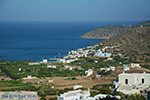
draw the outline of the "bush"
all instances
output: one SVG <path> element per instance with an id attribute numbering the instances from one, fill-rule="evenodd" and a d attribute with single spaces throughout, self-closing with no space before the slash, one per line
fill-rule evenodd
<path id="1" fill-rule="evenodd" d="M 110 90 L 108 86 L 102 86 L 104 87 L 100 88 L 100 93 L 105 94 L 111 94 L 112 91 Z"/>
<path id="2" fill-rule="evenodd" d="M 73 76 L 72 80 L 76 80 L 75 76 L 74 78 Z"/>
<path id="3" fill-rule="evenodd" d="M 55 98 L 49 98 L 49 100 L 57 100 L 57 97 L 53 97 Z"/>
<path id="4" fill-rule="evenodd" d="M 139 94 L 134 94 L 136 95 L 130 94 L 132 95 L 128 95 L 126 100 L 147 100 L 143 95 Z"/>

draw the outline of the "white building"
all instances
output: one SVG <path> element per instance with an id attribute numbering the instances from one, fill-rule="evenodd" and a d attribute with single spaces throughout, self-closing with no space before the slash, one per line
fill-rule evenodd
<path id="1" fill-rule="evenodd" d="M 102 53 L 101 51 L 99 52 L 95 52 L 94 56 L 105 57 L 106 57 L 110 58 L 112 54 L 110 53 Z"/>
<path id="2" fill-rule="evenodd" d="M 74 88 L 73 89 L 83 88 L 82 87 L 81 85 L 76 85 L 72 87 Z"/>
<path id="3" fill-rule="evenodd" d="M 49 66 L 46 67 L 48 68 L 56 68 L 58 67 L 54 66 L 49 65 Z"/>
<path id="4" fill-rule="evenodd" d="M 148 73 L 144 73 L 146 72 L 142 73 L 131 73 L 133 74 L 129 73 L 123 73 L 119 74 L 119 84 L 126 85 L 136 85 L 141 84 L 146 85 L 150 85 L 150 74 Z"/>
<path id="5" fill-rule="evenodd" d="M 124 72 L 125 71 L 130 70 L 130 68 L 128 67 L 123 67 Z"/>
<path id="6" fill-rule="evenodd" d="M 100 75 L 96 75 L 96 78 L 100 78 L 102 76 Z"/>
<path id="7" fill-rule="evenodd" d="M 69 70 L 73 70 L 73 68 L 72 67 L 68 67 Z"/>
<path id="8" fill-rule="evenodd" d="M 110 71 L 110 70 L 115 71 L 115 67 L 113 66 L 109 66 L 109 68 L 100 68 L 100 72 L 103 70 L 105 70 L 105 72 Z"/>
<path id="9" fill-rule="evenodd" d="M 91 76 L 89 75 L 93 74 L 93 70 L 92 69 L 88 69 L 88 71 L 85 71 L 85 75 L 87 76 Z"/>
<path id="10" fill-rule="evenodd" d="M 63 65 L 64 68 L 69 70 L 73 70 L 73 68 L 71 66 L 67 65 Z"/>
<path id="11" fill-rule="evenodd" d="M 106 94 L 99 94 L 95 96 L 94 95 L 95 100 L 98 100 L 100 98 L 106 98 L 108 96 L 113 97 L 112 95 Z M 117 95 L 114 96 L 115 97 L 118 99 L 121 99 L 121 97 Z"/>
<path id="12" fill-rule="evenodd" d="M 107 58 L 107 60 L 113 60 L 113 58 Z"/>
<path id="13" fill-rule="evenodd" d="M 140 64 L 131 63 L 129 66 L 132 68 L 141 68 Z"/>
<path id="14" fill-rule="evenodd" d="M 85 100 L 87 100 L 85 99 L 90 97 L 90 92 L 88 88 L 88 91 L 84 91 L 80 90 L 70 91 L 63 94 L 60 94 L 60 96 L 58 96 L 58 100 Z M 83 99 L 81 99 L 81 98 L 82 98 Z"/>
<path id="15" fill-rule="evenodd" d="M 21 68 L 19 68 L 19 71 L 21 71 Z"/>
<path id="16" fill-rule="evenodd" d="M 104 68 L 100 68 L 100 71 L 105 70 L 107 69 Z"/>
<path id="17" fill-rule="evenodd" d="M 48 63 L 48 60 L 47 59 L 43 59 L 43 63 Z"/>
<path id="18" fill-rule="evenodd" d="M 95 61 L 95 63 L 98 63 L 98 61 Z"/>
<path id="19" fill-rule="evenodd" d="M 37 79 L 37 77 L 33 77 L 29 75 L 27 77 L 21 78 L 25 80 L 28 79 Z"/>
<path id="20" fill-rule="evenodd" d="M 40 65 L 40 63 L 38 62 L 29 62 L 28 65 Z"/>
<path id="21" fill-rule="evenodd" d="M 118 91 L 122 92 L 126 94 L 128 94 L 141 93 L 139 92 L 145 89 L 149 89 L 147 88 L 150 87 L 150 74 L 148 73 L 143 72 L 145 73 L 126 73 L 122 72 L 124 73 L 119 74 L 119 80 L 118 82 L 114 82 L 115 87 L 117 90 Z"/>
<path id="22" fill-rule="evenodd" d="M 109 66 L 110 70 L 115 71 L 115 66 Z"/>

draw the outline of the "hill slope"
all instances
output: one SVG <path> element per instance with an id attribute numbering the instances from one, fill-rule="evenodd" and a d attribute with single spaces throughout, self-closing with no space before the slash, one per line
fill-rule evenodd
<path id="1" fill-rule="evenodd" d="M 145 21 L 147 22 L 140 23 L 132 26 L 130 25 L 125 25 L 119 26 L 115 25 L 111 26 L 107 26 L 101 27 L 86 33 L 80 37 L 84 38 L 99 39 L 110 39 L 108 38 L 113 37 L 119 34 L 121 34 L 128 31 L 138 27 L 145 26 L 143 27 L 148 26 L 150 26 L 150 21 Z"/>
<path id="2" fill-rule="evenodd" d="M 121 45 L 117 48 L 112 49 L 106 51 L 108 52 L 114 52 L 112 53 L 118 52 L 123 54 L 125 59 L 126 58 L 134 61 L 143 61 L 147 59 L 147 60 L 149 59 L 150 61 L 150 27 L 138 27 L 140 28 L 135 28 L 127 32 L 125 32 L 109 39 L 102 42 L 103 45 Z"/>

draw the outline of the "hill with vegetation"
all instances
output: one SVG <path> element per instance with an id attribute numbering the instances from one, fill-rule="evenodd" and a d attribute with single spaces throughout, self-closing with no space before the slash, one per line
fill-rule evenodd
<path id="1" fill-rule="evenodd" d="M 150 21 L 147 21 L 134 25 L 136 27 L 142 27 L 140 26 L 146 27 L 150 27 Z"/>
<path id="2" fill-rule="evenodd" d="M 106 40 L 101 43 L 104 45 L 120 45 L 116 48 L 110 49 L 107 49 L 107 52 L 118 53 L 122 53 L 124 58 L 125 58 L 131 61 L 150 61 L 150 27 L 137 27 L 139 28 L 135 28 L 127 32 L 125 32 L 114 37 L 110 37 L 112 38 Z"/>
<path id="3" fill-rule="evenodd" d="M 143 22 L 135 25 L 117 25 L 107 26 L 101 27 L 86 33 L 80 37 L 84 38 L 97 39 L 108 39 L 115 36 L 119 34 L 121 34 L 125 32 L 127 32 L 133 29 L 139 27 L 143 27 L 141 26 L 145 27 L 150 26 L 150 21 L 145 21 L 147 22 Z"/>

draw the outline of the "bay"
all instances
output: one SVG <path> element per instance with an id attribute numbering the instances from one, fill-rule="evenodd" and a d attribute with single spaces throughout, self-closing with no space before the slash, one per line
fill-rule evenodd
<path id="1" fill-rule="evenodd" d="M 80 48 L 86 47 L 100 42 L 104 40 L 102 39 L 84 39 L 79 36 L 81 36 L 87 32 L 102 26 L 111 25 L 117 25 L 130 24 L 132 25 L 139 22 L 135 21 L 129 22 L 121 22 L 123 21 L 118 22 L 100 21 L 102 22 L 84 21 L 78 21 L 54 22 L 48 22 L 20 21 L 0 21 L 0 59 L 4 59 L 9 61 L 18 60 L 24 60 L 22 61 L 31 60 L 35 60 L 39 61 L 43 58 L 47 59 L 55 57 L 56 56 L 57 58 L 59 53 L 60 53 L 60 57 L 67 55 L 67 53 L 71 50 L 76 50 Z"/>

